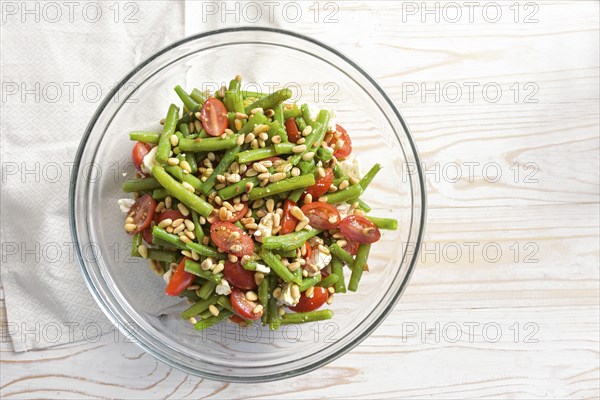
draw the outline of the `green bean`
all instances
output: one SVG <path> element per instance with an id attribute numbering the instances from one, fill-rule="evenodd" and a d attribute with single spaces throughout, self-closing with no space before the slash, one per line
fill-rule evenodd
<path id="1" fill-rule="evenodd" d="M 381 164 L 375 164 L 368 172 L 358 183 L 340 191 L 332 193 L 326 195 L 327 203 L 334 204 L 345 202 L 351 200 L 356 199 L 363 194 L 367 187 L 375 176 L 381 169 Z"/>
<path id="2" fill-rule="evenodd" d="M 318 120 L 311 123 L 312 131 L 305 139 L 306 150 L 301 153 L 294 154 L 288 161 L 294 165 L 298 164 L 305 154 L 312 152 L 316 152 L 322 142 L 327 129 L 327 125 L 321 123 L 318 118 Z M 321 113 L 329 115 L 326 110 L 322 110 L 318 117 L 321 119 Z"/>
<path id="3" fill-rule="evenodd" d="M 336 162 L 337 163 L 333 163 L 331 167 L 333 171 L 335 178 L 342 179 L 340 180 L 345 180 L 349 179 L 349 178 L 346 173 L 342 169 L 340 164 Z"/>
<path id="4" fill-rule="evenodd" d="M 262 92 L 250 91 L 245 90 L 241 90 L 240 92 L 244 98 L 250 97 L 255 98 L 260 98 L 265 96 L 266 94 Z"/>
<path id="5" fill-rule="evenodd" d="M 179 126 L 179 130 L 184 138 L 189 136 L 190 134 L 188 124 L 184 123 L 181 123 Z"/>
<path id="6" fill-rule="evenodd" d="M 168 191 L 165 189 L 161 187 L 153 190 L 152 197 L 156 200 L 161 200 L 165 199 L 168 195 Z"/>
<path id="7" fill-rule="evenodd" d="M 166 242 L 178 248 L 183 250 L 187 250 L 186 244 L 181 241 L 177 235 L 171 234 L 167 232 L 163 229 L 155 225 L 152 230 L 153 240 L 155 243 L 157 239 Z"/>
<path id="8" fill-rule="evenodd" d="M 189 183 L 195 190 L 200 190 L 201 184 L 202 186 L 202 181 L 192 174 L 185 173 L 181 167 L 177 166 L 165 166 L 164 168 L 167 172 L 180 181 Z"/>
<path id="9" fill-rule="evenodd" d="M 307 124 L 302 116 L 299 116 L 295 118 L 295 119 L 298 129 L 299 132 L 302 132 L 307 126 Z"/>
<path id="10" fill-rule="evenodd" d="M 256 271 L 258 264 L 256 261 L 249 261 L 242 265 L 243 269 L 250 271 Z M 256 252 L 256 247 L 255 250 Z"/>
<path id="11" fill-rule="evenodd" d="M 317 150 L 316 155 L 317 159 L 318 159 L 324 162 L 327 162 L 331 160 L 333 156 L 333 153 L 330 151 L 322 147 Z"/>
<path id="12" fill-rule="evenodd" d="M 271 294 L 268 303 L 267 316 L 267 322 L 269 325 L 270 330 L 275 330 L 279 329 L 280 325 L 279 306 L 276 298 L 275 298 Z M 270 282 L 269 289 L 269 293 L 272 294 L 273 290 L 277 287 L 277 280 L 275 276 L 268 277 Z"/>
<path id="13" fill-rule="evenodd" d="M 289 141 L 286 129 L 284 124 L 280 124 L 278 121 L 275 121 L 267 123 L 270 127 L 269 132 L 268 130 L 269 136 L 271 139 L 275 136 L 279 136 L 281 139 L 281 144 L 287 144 L 290 142 Z"/>
<path id="14" fill-rule="evenodd" d="M 158 144 L 160 136 L 160 133 L 156 132 L 140 131 L 134 131 L 129 133 L 130 140 L 135 141 L 144 142 L 142 143 Z"/>
<path id="15" fill-rule="evenodd" d="M 366 212 L 370 212 L 371 211 L 371 207 L 365 202 L 359 198 L 355 199 L 347 201 L 348 204 L 354 204 L 356 201 L 358 204 L 358 208 Z"/>
<path id="16" fill-rule="evenodd" d="M 352 266 L 354 262 L 354 258 L 345 250 L 335 243 L 328 247 L 331 253 L 331 254 L 338 258 L 350 267 Z"/>
<path id="17" fill-rule="evenodd" d="M 206 280 L 203 284 L 200 289 L 197 290 L 196 293 L 199 297 L 203 299 L 207 299 L 213 294 L 217 284 L 210 280 Z"/>
<path id="18" fill-rule="evenodd" d="M 223 102 L 227 110 L 230 110 L 230 114 L 232 114 L 235 119 L 235 114 L 232 110 L 234 109 L 232 98 L 234 94 L 234 90 L 229 90 L 225 91 L 225 97 L 223 98 Z"/>
<path id="19" fill-rule="evenodd" d="M 171 263 L 175 262 L 178 256 L 179 255 L 175 252 L 166 250 L 156 249 L 148 249 L 148 254 L 147 258 L 149 259 L 167 262 Z"/>
<path id="20" fill-rule="evenodd" d="M 184 296 L 193 302 L 197 302 L 201 300 L 196 294 L 194 290 L 187 290 L 187 289 L 182 292 L 181 293 L 182 296 Z"/>
<path id="21" fill-rule="evenodd" d="M 141 256 L 138 250 L 139 247 L 142 243 L 142 237 L 141 233 L 137 233 L 132 236 L 132 240 L 131 255 L 133 257 L 139 257 Z"/>
<path id="22" fill-rule="evenodd" d="M 174 89 L 177 94 L 183 103 L 185 107 L 189 110 L 191 110 L 197 107 L 198 107 L 198 103 L 179 85 L 176 85 Z"/>
<path id="23" fill-rule="evenodd" d="M 225 138 L 216 137 L 206 138 L 198 138 L 194 139 L 186 138 L 181 139 L 178 146 L 181 151 L 188 152 L 186 151 L 195 152 L 208 152 L 231 149 L 236 147 L 238 135 L 229 135 Z"/>
<path id="24" fill-rule="evenodd" d="M 272 183 L 264 187 L 254 187 L 249 193 L 250 200 L 254 200 L 265 197 L 285 192 L 292 190 L 312 186 L 315 182 L 315 177 L 311 174 L 288 178 L 278 182 Z"/>
<path id="25" fill-rule="evenodd" d="M 281 126 L 285 125 L 284 124 L 283 111 L 283 106 L 280 102 L 274 109 L 273 107 L 274 112 L 273 119 Z"/>
<path id="26" fill-rule="evenodd" d="M 288 258 L 295 258 L 296 256 L 296 250 L 283 250 L 273 249 L 272 252 L 281 256 L 281 257 Z"/>
<path id="27" fill-rule="evenodd" d="M 242 164 L 264 159 L 267 158 L 284 154 L 290 154 L 293 152 L 293 148 L 296 145 L 292 143 L 279 143 L 263 148 L 248 150 L 237 154 L 238 162 Z"/>
<path id="28" fill-rule="evenodd" d="M 359 183 L 363 190 L 363 191 L 366 190 L 369 185 L 376 175 L 381 169 L 381 165 L 377 163 L 367 172 L 367 174 L 360 179 Z"/>
<path id="29" fill-rule="evenodd" d="M 296 324 L 317 321 L 331 319 L 333 316 L 333 311 L 327 309 L 319 310 L 307 312 L 299 313 L 286 313 L 281 319 L 281 324 L 285 325 L 288 324 Z"/>
<path id="30" fill-rule="evenodd" d="M 310 113 L 310 109 L 308 105 L 309 104 L 303 103 L 300 108 L 302 113 L 302 117 L 307 124 L 310 124 L 313 120 Z"/>
<path id="31" fill-rule="evenodd" d="M 260 303 L 263 307 L 264 312 L 262 316 L 262 321 L 263 325 L 267 323 L 268 317 L 268 305 L 270 297 L 271 297 L 269 288 L 270 284 L 270 276 L 266 276 L 261 282 L 258 286 L 258 298 Z"/>
<path id="32" fill-rule="evenodd" d="M 232 198 L 241 194 L 245 193 L 245 188 L 248 183 L 252 183 L 254 187 L 259 185 L 260 180 L 256 177 L 251 177 L 249 178 L 245 178 L 236 183 L 235 183 L 218 191 L 219 198 L 220 196 L 222 200 L 228 200 Z"/>
<path id="33" fill-rule="evenodd" d="M 187 206 L 189 209 L 194 210 L 205 217 L 209 216 L 214 209 L 214 207 L 198 196 L 186 189 L 186 188 L 183 184 L 178 182 L 167 173 L 164 168 L 156 164 L 152 169 L 152 174 L 171 195 L 175 197 Z"/>
<path id="34" fill-rule="evenodd" d="M 195 226 L 195 232 L 196 240 L 200 243 L 202 243 L 203 239 L 205 236 L 204 232 L 200 223 L 199 222 L 198 212 L 191 210 L 192 215 L 192 219 Z"/>
<path id="35" fill-rule="evenodd" d="M 227 258 L 227 255 L 223 253 L 220 253 L 216 250 L 212 248 L 205 245 L 193 242 L 186 243 L 189 250 L 193 250 L 204 257 L 208 257 L 220 260 Z"/>
<path id="36" fill-rule="evenodd" d="M 287 108 L 284 106 L 283 110 L 283 114 L 284 120 L 286 120 L 290 118 L 295 118 L 301 115 L 301 112 L 296 103 L 294 103 L 291 108 Z"/>
<path id="37" fill-rule="evenodd" d="M 392 230 L 397 230 L 398 226 L 398 221 L 394 219 L 384 218 L 375 217 L 371 216 L 367 216 L 368 219 L 376 225 L 379 229 Z"/>
<path id="38" fill-rule="evenodd" d="M 209 308 L 203 312 L 199 314 L 200 318 L 204 321 L 205 321 L 213 317 L 213 315 Z M 219 312 L 217 315 L 219 315 L 222 313 L 220 312 L 223 308 L 217 303 L 215 306 Z"/>
<path id="39" fill-rule="evenodd" d="M 122 185 L 123 192 L 134 192 L 147 191 L 163 187 L 155 178 L 149 177 L 151 178 L 135 179 L 129 180 L 125 180 Z"/>
<path id="40" fill-rule="evenodd" d="M 206 299 L 203 299 L 194 304 L 190 307 L 181 313 L 182 319 L 188 319 L 197 315 L 208 309 L 209 306 L 217 303 L 218 299 L 218 295 L 214 295 Z"/>
<path id="41" fill-rule="evenodd" d="M 303 230 L 299 232 L 293 232 L 285 235 L 273 236 L 267 237 L 263 239 L 262 247 L 268 249 L 287 250 L 291 250 L 299 248 L 310 238 L 320 233 L 322 231 L 315 229 L 309 230 Z"/>
<path id="42" fill-rule="evenodd" d="M 328 288 L 336 284 L 339 278 L 337 274 L 332 273 L 327 276 L 327 277 L 323 279 L 314 286 L 324 287 L 322 288 Z"/>
<path id="43" fill-rule="evenodd" d="M 202 320 L 196 323 L 194 326 L 196 330 L 203 330 L 208 328 L 219 323 L 224 320 L 232 316 L 233 314 L 232 312 L 227 310 L 222 310 L 217 316 L 213 316 L 207 319 Z"/>
<path id="44" fill-rule="evenodd" d="M 281 262 L 280 258 L 270 251 L 263 246 L 260 251 L 259 255 L 263 260 L 271 269 L 275 274 L 285 281 L 289 282 L 293 280 L 294 276 L 290 270 Z"/>
<path id="45" fill-rule="evenodd" d="M 195 88 L 194 88 L 190 94 L 190 97 L 200 105 L 204 103 L 207 99 L 206 97 L 199 89 Z"/>
<path id="46" fill-rule="evenodd" d="M 358 288 L 359 282 L 362 276 L 368 257 L 371 245 L 372 244 L 360 244 L 358 248 L 355 260 L 352 266 L 352 273 L 349 282 L 348 286 L 348 290 L 355 292 Z"/>
<path id="47" fill-rule="evenodd" d="M 229 169 L 231 165 L 235 160 L 236 156 L 241 150 L 241 146 L 236 146 L 236 147 L 229 149 L 225 154 L 213 172 L 201 186 L 201 190 L 205 195 L 209 195 L 212 190 L 218 175 L 222 175 Z"/>
<path id="48" fill-rule="evenodd" d="M 221 280 L 223 277 L 222 273 L 213 274 L 211 270 L 204 270 L 201 268 L 201 264 L 189 259 L 188 258 L 185 262 L 184 270 L 190 273 L 200 277 L 204 279 L 212 281 L 216 284 L 220 284 Z"/>
<path id="49" fill-rule="evenodd" d="M 316 167 L 313 161 L 300 161 L 297 166 L 300 170 L 302 175 L 313 173 Z M 295 202 L 299 202 L 298 201 L 304 192 L 304 188 L 300 188 L 290 192 L 289 199 Z"/>
<path id="50" fill-rule="evenodd" d="M 274 107 L 278 104 L 292 97 L 291 89 L 285 88 L 265 96 L 259 99 L 245 108 L 245 113 L 249 115 L 251 111 L 256 108 L 261 108 L 265 110 Z"/>
<path id="51" fill-rule="evenodd" d="M 343 265 L 342 261 L 337 258 L 338 257 L 333 257 L 331 264 L 331 270 L 332 274 L 334 274 L 338 277 L 337 281 L 334 285 L 335 293 L 346 293 L 346 288 L 344 280 Z"/>
<path id="52" fill-rule="evenodd" d="M 225 309 L 233 312 L 234 310 L 231 304 L 229 296 L 220 296 L 217 302 L 220 305 Z"/>
<path id="53" fill-rule="evenodd" d="M 155 157 L 156 161 L 160 163 L 165 163 L 169 157 L 171 149 L 170 139 L 171 135 L 175 133 L 176 128 L 178 120 L 179 109 L 175 104 L 171 104 L 168 111 L 163 128 L 159 141 Z"/>
<path id="54" fill-rule="evenodd" d="M 299 286 L 300 291 L 302 292 L 306 290 L 310 287 L 314 286 L 321 281 L 322 277 L 321 273 L 318 273 L 317 275 L 303 279 Z"/>

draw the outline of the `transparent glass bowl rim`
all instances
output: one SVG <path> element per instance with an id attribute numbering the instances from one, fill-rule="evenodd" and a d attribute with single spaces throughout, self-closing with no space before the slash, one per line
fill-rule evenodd
<path id="1" fill-rule="evenodd" d="M 229 382 L 261 382 L 278 380 L 304 374 L 327 364 L 340 357 L 355 347 L 368 337 L 387 317 L 402 295 L 412 274 L 418 259 L 418 253 L 424 235 L 426 216 L 426 193 L 424 175 L 421 166 L 419 154 L 410 130 L 403 117 L 387 94 L 371 76 L 353 61 L 335 49 L 312 38 L 293 32 L 281 29 L 258 27 L 237 27 L 214 30 L 188 37 L 174 43 L 157 52 L 132 69 L 108 94 L 96 110 L 89 123 L 81 140 L 75 159 L 75 166 L 79 165 L 87 142 L 98 119 L 108 104 L 125 84 L 150 62 L 167 52 L 181 45 L 203 38 L 226 33 L 239 32 L 253 32 L 272 33 L 286 35 L 308 42 L 334 54 L 349 64 L 366 79 L 388 104 L 401 124 L 406 134 L 411 151 L 416 163 L 417 179 L 413 180 L 419 185 L 420 207 L 418 211 L 420 221 L 416 237 L 415 250 L 408 265 L 404 280 L 383 311 L 363 333 L 363 335 L 356 337 L 328 357 L 308 365 L 292 370 L 280 372 L 266 376 L 254 377 L 238 377 L 230 375 L 217 375 L 193 369 L 178 363 L 149 346 L 139 336 L 144 333 L 128 328 L 128 324 L 119 323 L 119 318 L 104 302 L 88 273 L 85 259 L 82 254 L 80 246 L 74 246 L 77 261 L 88 288 L 98 304 L 110 321 L 116 324 L 123 334 L 136 339 L 135 343 L 158 359 L 173 367 L 191 374 L 217 380 Z M 69 196 L 69 223 L 73 242 L 78 243 L 77 230 L 75 220 L 75 193 L 79 172 L 78 168 L 74 168 L 70 183 Z"/>

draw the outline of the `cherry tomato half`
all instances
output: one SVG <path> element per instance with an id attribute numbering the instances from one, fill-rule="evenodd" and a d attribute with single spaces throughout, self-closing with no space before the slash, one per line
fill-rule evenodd
<path id="1" fill-rule="evenodd" d="M 307 312 L 315 310 L 321 307 L 327 300 L 329 296 L 329 293 L 327 289 L 315 285 L 313 294 L 310 298 L 305 295 L 305 292 L 302 293 L 299 301 L 297 305 L 289 308 L 296 312 Z"/>
<path id="2" fill-rule="evenodd" d="M 335 177 L 331 168 L 325 168 L 325 174 L 324 178 L 319 175 L 316 179 L 314 184 L 306 189 L 305 194 L 311 194 L 313 200 L 315 201 L 327 192 L 331 186 Z"/>
<path id="3" fill-rule="evenodd" d="M 184 270 L 185 262 L 189 258 L 184 257 L 179 264 L 177 268 L 173 273 L 169 282 L 165 290 L 165 293 L 170 296 L 177 296 L 191 285 L 195 279 L 195 275 L 192 274 Z"/>
<path id="4" fill-rule="evenodd" d="M 203 105 L 201 112 L 201 122 L 204 129 L 210 136 L 219 136 L 223 134 L 229 123 L 227 114 L 227 110 L 224 104 L 220 100 L 210 97 Z"/>
<path id="5" fill-rule="evenodd" d="M 235 312 L 241 317 L 245 319 L 255 320 L 259 319 L 263 315 L 263 311 L 255 314 L 253 311 L 257 304 L 255 302 L 248 300 L 243 292 L 236 288 L 233 288 L 230 296 L 230 300 Z"/>
<path id="6" fill-rule="evenodd" d="M 324 230 L 334 229 L 339 225 L 341 218 L 337 209 L 331 205 L 326 203 L 317 201 L 304 205 L 301 209 L 304 214 L 310 221 L 310 225 L 314 228 Z"/>
<path id="7" fill-rule="evenodd" d="M 351 154 L 352 150 L 352 143 L 350 137 L 344 128 L 339 125 L 336 125 L 336 131 L 342 134 L 337 138 L 333 136 L 329 143 L 330 146 L 336 145 L 336 149 L 333 154 L 337 159 L 343 159 L 347 157 Z M 339 140 L 343 141 L 343 144 L 341 148 L 337 148 Z"/>
<path id="8" fill-rule="evenodd" d="M 153 240 L 152 231 L 153 225 L 151 222 L 151 225 L 147 228 L 142 231 L 142 237 L 144 241 L 148 244 L 152 245 L 153 244 Z"/>
<path id="9" fill-rule="evenodd" d="M 375 224 L 366 218 L 358 215 L 349 215 L 339 224 L 339 228 L 342 234 L 349 240 L 360 243 L 373 243 L 379 240 L 381 236 L 381 233 Z"/>
<path id="10" fill-rule="evenodd" d="M 132 160 L 135 166 L 138 171 L 142 172 L 141 166 L 143 162 L 144 157 L 148 154 L 151 149 L 151 145 L 146 143 L 141 142 L 137 142 L 133 147 L 132 152 Z"/>
<path id="11" fill-rule="evenodd" d="M 288 136 L 288 140 L 291 142 L 296 143 L 299 138 L 301 138 L 301 133 L 300 133 L 296 122 L 294 118 L 288 118 L 285 122 L 285 126 Z"/>
<path id="12" fill-rule="evenodd" d="M 254 243 L 252 238 L 247 235 L 248 234 L 230 222 L 222 221 L 217 221 L 211 226 L 210 233 L 212 241 L 223 251 L 238 256 L 251 255 L 254 249 Z M 238 232 L 238 238 L 232 238 L 231 233 Z"/>
<path id="13" fill-rule="evenodd" d="M 249 208 L 247 203 L 241 203 L 239 204 L 243 204 L 243 208 L 239 211 L 235 211 L 232 213 L 232 217 L 225 221 L 229 222 L 233 223 L 238 221 L 243 218 L 248 211 Z"/>
<path id="14" fill-rule="evenodd" d="M 359 243 L 346 238 L 347 244 L 343 247 L 344 249 L 345 250 L 352 255 L 356 255 L 356 251 L 357 253 Z"/>
<path id="15" fill-rule="evenodd" d="M 149 227 L 154 217 L 156 206 L 156 202 L 151 195 L 146 193 L 141 197 L 137 199 L 128 212 L 128 216 L 133 217 L 134 223 L 137 227 L 131 234 L 136 234 L 141 232 L 145 229 Z"/>
<path id="16" fill-rule="evenodd" d="M 248 290 L 253 290 L 257 288 L 254 278 L 254 272 L 244 269 L 239 261 L 234 263 L 227 260 L 225 260 L 223 274 L 226 280 L 233 286 L 241 289 Z"/>
<path id="17" fill-rule="evenodd" d="M 294 232 L 298 221 L 291 213 L 291 208 L 297 205 L 295 202 L 289 199 L 286 199 L 283 206 L 283 216 L 281 220 L 281 229 L 279 233 L 281 235 L 283 235 Z"/>

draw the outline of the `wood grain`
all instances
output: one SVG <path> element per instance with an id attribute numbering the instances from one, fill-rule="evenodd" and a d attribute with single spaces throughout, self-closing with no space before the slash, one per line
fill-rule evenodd
<path id="1" fill-rule="evenodd" d="M 82 342 L 20 354 L 13 353 L 9 342 L 1 343 L 1 399 L 32 398 L 270 398 L 557 398 L 595 399 L 600 396 L 600 361 L 599 178 L 599 15 L 597 2 L 539 2 L 538 23 L 526 24 L 503 20 L 495 25 L 478 18 L 472 23 L 422 23 L 414 17 L 403 23 L 402 3 L 339 2 L 338 24 L 316 24 L 306 19 L 291 27 L 334 45 L 372 73 L 397 104 L 411 127 L 427 170 L 429 211 L 425 250 L 407 291 L 388 319 L 355 350 L 317 371 L 278 383 L 245 385 L 221 383 L 186 375 L 157 361 L 136 346 L 106 335 L 95 343 Z M 467 81 L 479 83 L 472 102 L 465 98 L 457 102 L 406 93 L 414 85 L 457 84 L 463 87 Z M 503 97 L 495 104 L 482 97 L 481 87 L 492 82 L 503 89 Z M 529 103 L 510 89 L 516 84 L 521 90 L 529 82 L 539 89 Z M 483 167 L 493 163 L 503 175 L 496 183 Z M 459 180 L 448 174 L 455 163 L 462 170 Z M 0 322 L 6 327 L 4 308 L 0 303 Z M 359 22 L 364 29 L 352 28 Z M 467 165 L 475 168 L 470 176 Z"/>

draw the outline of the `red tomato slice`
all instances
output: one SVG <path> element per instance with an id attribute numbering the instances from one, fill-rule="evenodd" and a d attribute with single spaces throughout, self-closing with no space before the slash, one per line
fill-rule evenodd
<path id="1" fill-rule="evenodd" d="M 313 251 L 311 246 L 307 243 L 306 244 L 306 253 L 303 259 L 310 260 L 312 259 Z"/>
<path id="2" fill-rule="evenodd" d="M 334 179 L 334 175 L 331 168 L 325 168 L 325 177 L 318 176 L 315 181 L 315 184 L 311 186 L 306 189 L 305 194 L 311 194 L 313 200 L 317 200 L 328 191 L 332 184 Z"/>
<path id="3" fill-rule="evenodd" d="M 146 193 L 142 196 L 136 200 L 136 201 L 129 210 L 128 215 L 133 218 L 134 222 L 133 223 L 138 227 L 130 234 L 136 234 L 141 232 L 145 229 L 149 227 L 154 217 L 156 206 L 156 202 L 151 195 Z"/>
<path id="4" fill-rule="evenodd" d="M 328 144 L 332 146 L 336 143 L 336 149 L 333 154 L 337 159 L 343 159 L 347 157 L 351 154 L 352 150 L 352 143 L 350 137 L 344 128 L 339 125 L 336 125 L 336 131 L 341 133 L 340 138 L 333 137 Z M 342 148 L 337 148 L 337 143 L 340 139 L 344 142 Z"/>
<path id="5" fill-rule="evenodd" d="M 230 300 L 235 312 L 241 317 L 245 319 L 255 320 L 259 319 L 263 315 L 263 311 L 255 314 L 253 311 L 257 304 L 257 303 L 251 301 L 246 298 L 244 293 L 237 288 L 233 288 L 230 296 Z"/>
<path id="6" fill-rule="evenodd" d="M 315 310 L 321 307 L 327 300 L 329 296 L 329 293 L 327 289 L 318 286 L 314 286 L 314 291 L 312 297 L 308 298 L 305 294 L 305 292 L 302 293 L 299 301 L 297 305 L 289 308 L 296 312 L 307 312 Z"/>
<path id="7" fill-rule="evenodd" d="M 331 205 L 326 203 L 317 201 L 304 205 L 301 209 L 304 214 L 310 221 L 310 225 L 314 228 L 324 230 L 334 229 L 339 225 L 341 218 L 337 209 Z"/>
<path id="8" fill-rule="evenodd" d="M 230 222 L 222 221 L 217 221 L 211 226 L 210 233 L 212 241 L 223 251 L 238 256 L 251 255 L 254 249 L 254 243 L 252 238 L 248 236 L 245 232 Z M 237 238 L 235 238 L 230 236 L 235 232 L 239 233 Z"/>
<path id="9" fill-rule="evenodd" d="M 201 122 L 204 129 L 210 136 L 219 136 L 223 134 L 229 123 L 228 119 L 227 110 L 224 104 L 219 100 L 215 98 L 209 98 L 203 105 L 201 112 Z"/>
<path id="10" fill-rule="evenodd" d="M 246 321 L 238 315 L 235 314 L 230 317 L 229 318 L 230 321 L 239 325 L 243 325 L 244 326 Z"/>
<path id="11" fill-rule="evenodd" d="M 242 210 L 238 211 L 234 211 L 231 218 L 230 218 L 225 221 L 233 223 L 238 221 L 243 218 L 248 211 L 249 208 L 247 203 L 240 203 L 244 206 Z"/>
<path id="12" fill-rule="evenodd" d="M 356 253 L 358 249 L 358 243 L 347 238 L 346 237 L 347 244 L 343 247 L 346 251 L 352 255 L 356 255 Z"/>
<path id="13" fill-rule="evenodd" d="M 291 213 L 291 208 L 297 205 L 295 202 L 289 199 L 286 199 L 283 206 L 283 216 L 281 220 L 281 229 L 279 233 L 281 235 L 283 235 L 294 232 L 298 221 Z"/>
<path id="14" fill-rule="evenodd" d="M 226 280 L 233 286 L 241 289 L 248 290 L 253 290 L 257 288 L 254 278 L 254 272 L 244 269 L 239 261 L 234 263 L 226 259 L 224 266 L 223 274 Z"/>
<path id="15" fill-rule="evenodd" d="M 142 231 L 142 237 L 144 241 L 148 244 L 152 245 L 153 244 L 152 227 L 152 223 L 151 226 L 150 226 Z"/>
<path id="16" fill-rule="evenodd" d="M 156 222 L 157 224 L 166 219 L 170 219 L 174 221 L 178 219 L 191 219 L 191 214 L 186 217 L 178 210 L 168 210 L 163 212 L 162 212 L 156 216 Z"/>
<path id="17" fill-rule="evenodd" d="M 342 234 L 349 240 L 360 243 L 373 243 L 379 240 L 381 236 L 381 233 L 375 224 L 366 218 L 358 215 L 349 215 L 339 224 L 339 228 Z"/>
<path id="18" fill-rule="evenodd" d="M 184 270 L 185 262 L 189 258 L 184 257 L 179 264 L 176 270 L 173 274 L 165 290 L 165 293 L 170 296 L 177 296 L 191 285 L 195 279 L 195 275 L 192 274 Z"/>
<path id="19" fill-rule="evenodd" d="M 288 140 L 291 142 L 296 143 L 298 139 L 302 138 L 301 132 L 299 132 L 297 124 L 294 118 L 288 118 L 285 122 L 285 126 L 288 136 Z"/>
<path id="20" fill-rule="evenodd" d="M 143 162 L 144 157 L 148 154 L 152 147 L 150 144 L 145 143 L 141 142 L 137 142 L 133 147 L 132 152 L 132 160 L 135 166 L 138 171 L 142 172 L 141 166 Z"/>

